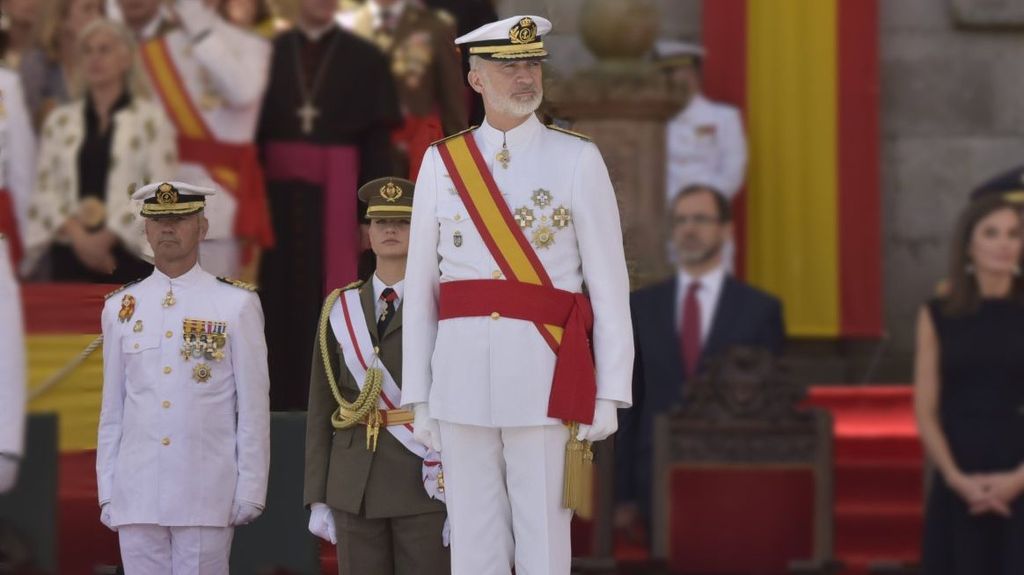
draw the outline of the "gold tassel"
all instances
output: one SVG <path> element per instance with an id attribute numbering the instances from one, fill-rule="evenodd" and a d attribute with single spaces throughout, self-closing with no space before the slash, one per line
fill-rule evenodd
<path id="1" fill-rule="evenodd" d="M 580 425 L 576 422 L 569 423 L 570 438 L 566 445 L 563 497 L 563 506 L 573 511 L 583 519 L 590 519 L 592 515 L 593 491 L 593 453 L 590 441 L 580 441 L 577 437 Z"/>
<path id="2" fill-rule="evenodd" d="M 380 410 L 375 407 L 368 412 L 366 422 L 367 427 L 366 434 L 366 448 L 370 451 L 375 452 L 377 445 L 381 423 L 381 419 Z M 370 367 L 367 371 L 364 381 L 364 389 L 373 389 L 379 386 L 383 379 L 381 370 L 376 367 Z"/>

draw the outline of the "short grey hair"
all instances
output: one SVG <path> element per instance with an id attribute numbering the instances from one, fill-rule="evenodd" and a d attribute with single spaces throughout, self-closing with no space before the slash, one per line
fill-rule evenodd
<path id="1" fill-rule="evenodd" d="M 470 55 L 468 60 L 469 62 L 469 70 L 478 70 L 481 65 L 484 61 L 482 57 L 475 55 Z"/>

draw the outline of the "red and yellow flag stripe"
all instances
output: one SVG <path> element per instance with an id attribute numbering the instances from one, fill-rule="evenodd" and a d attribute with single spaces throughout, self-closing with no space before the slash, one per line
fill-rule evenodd
<path id="1" fill-rule="evenodd" d="M 780 296 L 785 301 L 787 325 L 793 335 L 816 337 L 878 337 L 882 332 L 878 74 L 878 0 L 787 0 L 783 2 L 761 2 L 749 0 L 718 0 L 704 4 L 703 27 L 708 55 L 705 64 L 705 89 L 712 97 L 739 105 L 747 117 L 750 151 L 747 191 L 736 202 L 740 270 L 748 280 Z"/>
<path id="2" fill-rule="evenodd" d="M 475 143 L 471 132 L 446 140 L 438 145 L 438 150 L 452 180 L 476 227 L 492 255 L 505 276 L 520 282 L 548 287 L 555 287 L 531 245 L 516 223 Z M 545 324 L 537 326 L 543 336 L 556 353 L 560 344 L 564 330 L 561 326 Z"/>

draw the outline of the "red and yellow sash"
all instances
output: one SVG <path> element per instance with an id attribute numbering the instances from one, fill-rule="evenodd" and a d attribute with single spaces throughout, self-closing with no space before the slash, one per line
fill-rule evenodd
<path id="1" fill-rule="evenodd" d="M 557 357 L 548 410 L 549 417 L 588 424 L 592 421 L 596 391 L 594 364 L 589 345 L 588 335 L 593 319 L 588 300 L 582 295 L 556 289 L 533 248 L 519 227 L 484 161 L 471 132 L 440 141 L 437 148 L 457 191 L 489 251 L 508 280 L 500 281 L 449 282 L 442 284 L 442 315 L 447 318 L 486 315 L 491 310 L 519 319 L 532 321 Z M 538 305 L 522 305 L 542 297 L 559 309 L 543 309 Z M 466 290 L 456 284 L 465 284 Z"/>
<path id="2" fill-rule="evenodd" d="M 234 232 L 237 237 L 250 240 L 263 247 L 270 247 L 273 243 L 273 234 L 266 201 L 265 185 L 256 150 L 252 144 L 231 144 L 218 141 L 194 103 L 176 66 L 165 38 L 161 36 L 143 43 L 141 47 L 142 59 L 153 86 L 177 131 L 180 160 L 202 165 L 219 185 L 234 196 L 238 204 Z"/>

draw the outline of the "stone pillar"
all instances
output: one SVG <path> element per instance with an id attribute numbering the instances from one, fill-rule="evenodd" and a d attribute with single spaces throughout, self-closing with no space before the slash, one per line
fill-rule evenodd
<path id="1" fill-rule="evenodd" d="M 659 70 L 640 59 L 654 41 L 658 12 L 652 3 L 645 0 L 587 0 L 583 5 L 582 34 L 586 43 L 600 59 L 596 65 L 566 77 L 549 77 L 545 87 L 546 111 L 556 118 L 570 122 L 573 129 L 592 138 L 603 154 L 617 195 L 622 223 L 627 262 L 633 287 L 641 287 L 667 275 L 672 268 L 667 260 L 666 178 L 665 123 L 681 109 L 687 95 L 681 86 L 670 84 Z M 594 46 L 606 38 L 609 43 Z"/>

